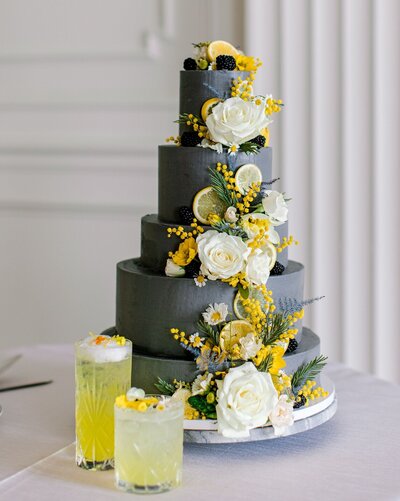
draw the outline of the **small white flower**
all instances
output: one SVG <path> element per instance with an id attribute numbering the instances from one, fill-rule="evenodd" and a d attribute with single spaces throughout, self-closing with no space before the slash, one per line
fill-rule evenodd
<path id="1" fill-rule="evenodd" d="M 182 267 L 176 264 L 173 260 L 169 258 L 167 261 L 165 269 L 165 275 L 171 277 L 181 277 L 185 275 L 185 269 Z"/>
<path id="2" fill-rule="evenodd" d="M 199 287 L 204 287 L 206 285 L 207 281 L 207 280 L 204 275 L 199 275 L 196 277 L 194 277 L 194 281 L 196 286 Z"/>
<path id="3" fill-rule="evenodd" d="M 258 338 L 252 333 L 250 333 L 245 336 L 239 339 L 240 349 L 240 356 L 242 360 L 248 360 L 255 357 L 258 352 L 262 346 L 262 341 Z"/>
<path id="4" fill-rule="evenodd" d="M 189 336 L 189 340 L 193 347 L 197 348 L 203 346 L 205 338 L 201 338 L 198 332 L 195 332 Z"/>
<path id="5" fill-rule="evenodd" d="M 274 428 L 275 435 L 279 436 L 283 435 L 288 427 L 292 426 L 294 422 L 293 411 L 293 401 L 289 399 L 286 395 L 281 395 L 276 405 L 270 414 L 269 418 Z"/>
<path id="6" fill-rule="evenodd" d="M 226 221 L 230 223 L 234 223 L 238 221 L 237 208 L 232 206 L 229 206 L 225 212 L 224 217 L 225 221 Z"/>
<path id="7" fill-rule="evenodd" d="M 210 373 L 205 373 L 205 374 L 197 376 L 192 385 L 192 395 L 199 395 L 203 394 L 210 389 L 210 385 L 213 375 Z"/>
<path id="8" fill-rule="evenodd" d="M 134 387 L 132 387 L 127 391 L 126 396 L 127 400 L 132 401 L 143 399 L 145 397 L 145 393 L 143 389 Z"/>
<path id="9" fill-rule="evenodd" d="M 267 190 L 263 199 L 262 198 L 262 203 L 265 213 L 268 217 L 272 225 L 278 226 L 284 223 L 288 220 L 288 209 L 287 204 L 282 193 L 275 191 L 271 190 Z"/>
<path id="10" fill-rule="evenodd" d="M 228 154 L 231 155 L 236 155 L 238 153 L 239 147 L 237 144 L 232 144 L 228 149 Z"/>
<path id="11" fill-rule="evenodd" d="M 227 304 L 223 303 L 214 303 L 214 305 L 210 304 L 204 313 L 202 313 L 205 322 L 210 325 L 217 325 L 222 322 L 224 322 L 228 314 L 228 308 Z"/>
<path id="12" fill-rule="evenodd" d="M 270 273 L 270 266 L 271 260 L 270 256 L 267 252 L 260 249 L 256 248 L 253 252 L 248 258 L 246 268 L 246 275 L 249 281 L 253 284 L 258 285 L 262 285 L 266 283 L 269 277 Z"/>
<path id="13" fill-rule="evenodd" d="M 223 151 L 223 145 L 220 143 L 215 143 L 205 138 L 204 138 L 199 145 L 200 147 L 207 148 L 217 151 L 218 154 L 221 154 Z"/>

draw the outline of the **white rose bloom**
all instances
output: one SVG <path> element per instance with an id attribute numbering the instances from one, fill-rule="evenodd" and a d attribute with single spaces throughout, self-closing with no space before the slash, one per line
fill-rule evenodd
<path id="1" fill-rule="evenodd" d="M 259 219 L 269 219 L 268 215 L 261 213 L 253 213 L 249 214 L 246 214 L 241 217 L 243 229 L 244 229 L 250 239 L 252 239 L 256 236 L 257 232 L 248 221 L 250 217 L 254 220 Z M 280 237 L 278 233 L 272 224 L 270 224 L 267 234 L 270 242 L 275 245 L 280 245 Z"/>
<path id="2" fill-rule="evenodd" d="M 206 323 L 210 325 L 217 325 L 220 323 L 225 321 L 228 314 L 228 308 L 227 304 L 223 303 L 214 303 L 214 305 L 210 304 L 202 315 Z"/>
<path id="3" fill-rule="evenodd" d="M 232 97 L 218 104 L 212 108 L 212 111 L 205 121 L 212 141 L 228 146 L 235 144 L 239 145 L 248 141 L 259 135 L 263 128 L 267 127 L 271 120 L 265 113 L 264 103 L 257 105 L 251 101 L 245 101 L 238 97 Z"/>
<path id="4" fill-rule="evenodd" d="M 275 407 L 278 401 L 278 395 L 271 378 L 271 374 L 264 372 L 259 372 L 251 362 L 247 362 L 239 367 L 231 368 L 228 373 L 222 381 L 217 381 L 218 388 L 217 395 L 218 403 L 216 407 L 218 422 L 218 431 L 224 436 L 230 438 L 235 438 L 248 437 L 250 429 L 265 425 L 271 412 Z"/>
<path id="5" fill-rule="evenodd" d="M 294 422 L 293 411 L 293 401 L 289 400 L 286 395 L 281 395 L 275 407 L 270 414 L 269 418 L 274 428 L 274 434 L 279 436 L 283 435 L 288 427 L 292 426 Z"/>
<path id="6" fill-rule="evenodd" d="M 288 218 L 288 209 L 283 194 L 279 192 L 271 190 L 267 190 L 263 199 L 262 203 L 265 213 L 268 217 L 271 223 L 276 226 L 280 225 L 286 222 Z"/>
<path id="7" fill-rule="evenodd" d="M 173 260 L 169 258 L 167 261 L 165 269 L 165 275 L 171 277 L 183 277 L 185 274 L 185 269 L 182 267 L 173 262 Z"/>
<path id="8" fill-rule="evenodd" d="M 262 285 L 266 283 L 269 277 L 270 273 L 270 267 L 271 259 L 269 253 L 258 248 L 256 248 L 252 254 L 248 258 L 245 272 L 248 279 L 252 284 L 258 285 Z"/>
<path id="9" fill-rule="evenodd" d="M 242 360 L 248 360 L 255 357 L 258 352 L 262 346 L 262 341 L 253 334 L 249 333 L 244 337 L 240 338 L 239 342 L 240 346 L 240 356 Z"/>
<path id="10" fill-rule="evenodd" d="M 197 237 L 198 253 L 199 258 L 202 264 L 200 272 L 212 280 L 219 279 L 227 279 L 244 270 L 247 257 L 250 251 L 247 246 L 240 237 L 228 235 L 227 233 L 220 233 L 215 230 L 210 230 L 201 234 Z"/>
<path id="11" fill-rule="evenodd" d="M 229 206 L 224 215 L 225 222 L 226 221 L 230 223 L 234 223 L 238 221 L 237 208 L 232 206 Z"/>
<path id="12" fill-rule="evenodd" d="M 192 395 L 197 395 L 205 393 L 209 388 L 213 376 L 211 373 L 207 373 L 209 374 L 198 375 L 192 384 Z"/>

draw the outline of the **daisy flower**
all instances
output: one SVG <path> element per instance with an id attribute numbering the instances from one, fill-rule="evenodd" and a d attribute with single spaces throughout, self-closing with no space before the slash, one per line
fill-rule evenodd
<path id="1" fill-rule="evenodd" d="M 203 275 L 199 275 L 195 277 L 194 276 L 194 281 L 196 286 L 200 287 L 204 287 L 206 285 L 207 281 L 207 280 Z"/>
<path id="2" fill-rule="evenodd" d="M 224 322 L 228 314 L 228 308 L 227 304 L 223 303 L 214 303 L 214 305 L 210 304 L 204 313 L 202 314 L 205 322 L 210 325 L 216 325 L 222 322 Z"/>

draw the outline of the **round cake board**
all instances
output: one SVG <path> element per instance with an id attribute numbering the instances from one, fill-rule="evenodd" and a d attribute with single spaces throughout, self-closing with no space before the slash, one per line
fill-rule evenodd
<path id="1" fill-rule="evenodd" d="M 326 398 L 313 401 L 306 407 L 299 408 L 294 410 L 294 424 L 286 429 L 282 435 L 275 435 L 273 427 L 269 425 L 251 430 L 249 437 L 239 438 L 228 438 L 217 432 L 217 420 L 184 420 L 184 441 L 187 443 L 225 443 L 246 442 L 275 439 L 292 435 L 306 431 L 316 427 L 328 421 L 335 415 L 337 408 L 337 402 L 334 384 L 328 377 L 323 375 L 320 379 L 321 385 L 329 394 Z"/>

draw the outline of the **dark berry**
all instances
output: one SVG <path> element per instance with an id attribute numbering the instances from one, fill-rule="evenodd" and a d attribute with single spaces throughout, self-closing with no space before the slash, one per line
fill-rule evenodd
<path id="1" fill-rule="evenodd" d="M 304 395 L 300 395 L 300 401 L 295 401 L 293 408 L 296 409 L 301 407 L 305 405 L 306 401 L 306 397 Z"/>
<path id="2" fill-rule="evenodd" d="M 264 136 L 263 135 L 259 135 L 249 141 L 252 143 L 254 143 L 260 146 L 260 147 L 264 147 L 265 146 L 265 142 L 266 140 Z"/>
<path id="3" fill-rule="evenodd" d="M 193 222 L 194 214 L 190 207 L 185 206 L 181 206 L 178 211 L 181 224 L 189 225 Z"/>
<path id="4" fill-rule="evenodd" d="M 188 132 L 183 132 L 181 136 L 181 145 L 185 147 L 196 146 L 203 140 L 199 137 L 197 132 L 193 131 L 186 131 Z"/>
<path id="5" fill-rule="evenodd" d="M 218 55 L 216 59 L 216 69 L 219 70 L 227 70 L 231 71 L 235 70 L 236 66 L 236 61 L 234 57 L 229 55 Z"/>
<path id="6" fill-rule="evenodd" d="M 197 69 L 197 65 L 196 61 L 192 58 L 188 58 L 184 60 L 183 66 L 185 70 L 195 70 Z"/>
<path id="7" fill-rule="evenodd" d="M 285 268 L 282 264 L 277 261 L 271 271 L 270 270 L 270 275 L 274 276 L 277 275 L 282 275 L 283 271 L 284 273 Z"/>
<path id="8" fill-rule="evenodd" d="M 288 344 L 288 348 L 287 346 L 286 352 L 290 353 L 294 352 L 297 349 L 298 345 L 298 341 L 297 343 L 296 339 L 290 339 L 289 343 Z"/>
<path id="9" fill-rule="evenodd" d="M 192 260 L 185 268 L 185 276 L 189 278 L 192 278 L 198 275 L 200 267 L 200 262 L 195 259 L 196 260 Z"/>

